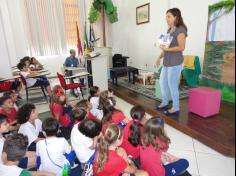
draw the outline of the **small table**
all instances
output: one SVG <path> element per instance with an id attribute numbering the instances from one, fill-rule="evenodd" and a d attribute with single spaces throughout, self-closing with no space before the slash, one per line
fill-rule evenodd
<path id="1" fill-rule="evenodd" d="M 134 85 L 135 83 L 135 75 L 139 73 L 139 70 L 137 68 L 131 67 L 116 67 L 118 68 L 113 68 L 110 70 L 112 82 L 114 86 L 115 84 L 117 87 L 118 83 L 118 77 L 121 77 L 128 74 L 129 80 L 130 83 L 133 82 Z M 132 82 L 131 80 L 131 75 L 133 76 L 133 80 Z"/>
<path id="2" fill-rule="evenodd" d="M 140 77 L 141 76 L 143 80 L 143 85 L 146 86 L 146 80 L 148 76 L 152 76 L 154 73 L 149 71 L 141 70 L 139 73 Z"/>

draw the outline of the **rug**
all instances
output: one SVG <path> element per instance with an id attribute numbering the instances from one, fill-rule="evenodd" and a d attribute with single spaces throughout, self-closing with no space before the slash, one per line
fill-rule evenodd
<path id="1" fill-rule="evenodd" d="M 118 85 L 122 87 L 126 88 L 130 90 L 145 96 L 147 97 L 161 102 L 161 99 L 157 98 L 156 99 L 155 92 L 155 87 L 147 87 L 143 85 L 138 84 L 134 84 L 130 83 L 129 82 L 127 77 L 120 77 L 122 78 L 118 78 Z M 180 99 L 184 99 L 188 98 L 189 94 L 189 86 L 183 84 L 183 85 L 180 86 Z M 112 80 L 110 80 L 108 81 L 112 83 Z"/>

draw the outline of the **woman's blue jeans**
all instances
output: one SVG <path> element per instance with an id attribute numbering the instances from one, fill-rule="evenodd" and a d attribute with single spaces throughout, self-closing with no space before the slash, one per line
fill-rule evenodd
<path id="1" fill-rule="evenodd" d="M 179 99 L 179 82 L 182 69 L 182 65 L 183 64 L 171 67 L 167 67 L 163 66 L 160 77 L 160 84 L 162 96 L 162 105 L 166 106 L 169 102 L 169 93 L 170 91 L 171 95 L 173 102 L 173 108 L 175 111 L 179 111 L 180 110 Z"/>

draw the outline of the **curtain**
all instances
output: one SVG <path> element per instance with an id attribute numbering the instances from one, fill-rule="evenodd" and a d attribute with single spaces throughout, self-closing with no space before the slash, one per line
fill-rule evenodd
<path id="1" fill-rule="evenodd" d="M 24 23 L 26 34 L 28 51 L 30 55 L 39 56 L 58 55 L 67 52 L 67 42 L 65 28 L 64 17 L 63 0 L 24 0 L 24 10 L 25 16 L 24 20 L 25 24 Z"/>
<path id="2" fill-rule="evenodd" d="M 63 1 L 64 17 L 65 29 L 67 41 L 67 44 L 68 48 L 75 48 L 77 45 L 78 38 L 77 33 L 77 24 L 80 29 L 79 16 L 79 10 L 78 0 L 65 0 Z M 82 38 L 81 35 L 80 38 Z"/>

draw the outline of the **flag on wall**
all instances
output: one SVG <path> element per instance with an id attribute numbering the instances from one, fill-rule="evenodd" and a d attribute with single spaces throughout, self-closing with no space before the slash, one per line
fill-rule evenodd
<path id="1" fill-rule="evenodd" d="M 89 42 L 87 32 L 86 22 L 85 24 L 84 37 L 84 49 L 86 52 L 89 48 Z"/>
<path id="2" fill-rule="evenodd" d="M 83 55 L 83 51 L 80 37 L 80 33 L 77 21 L 76 23 L 77 35 L 77 43 L 78 55 Z"/>
<path id="3" fill-rule="evenodd" d="M 90 30 L 89 43 L 90 48 L 93 48 L 96 41 L 95 40 L 95 35 L 92 24 L 90 24 Z"/>

